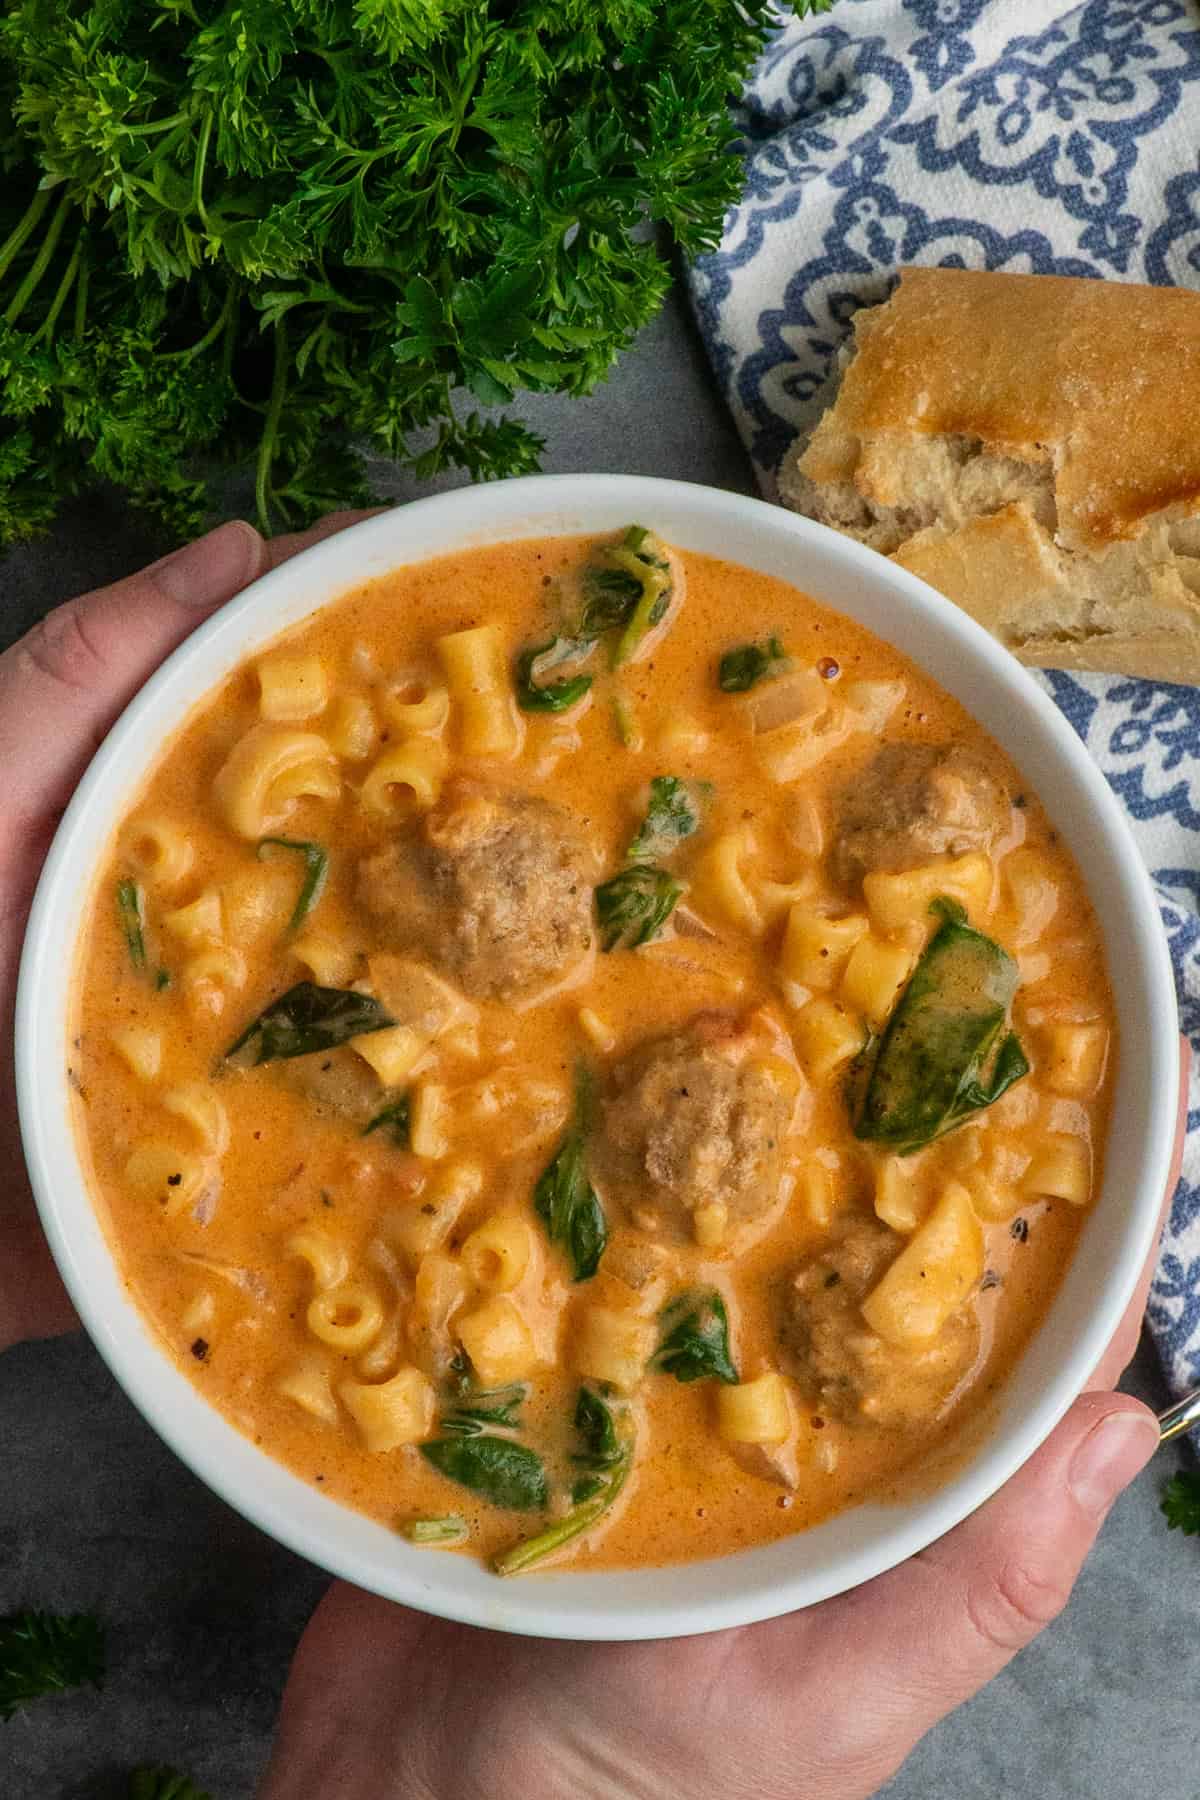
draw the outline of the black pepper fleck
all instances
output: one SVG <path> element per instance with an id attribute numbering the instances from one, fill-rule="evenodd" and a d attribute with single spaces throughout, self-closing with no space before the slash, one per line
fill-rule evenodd
<path id="1" fill-rule="evenodd" d="M 204 1361 L 209 1353 L 209 1343 L 202 1337 L 197 1337 L 190 1346 L 191 1354 L 199 1361 Z"/>

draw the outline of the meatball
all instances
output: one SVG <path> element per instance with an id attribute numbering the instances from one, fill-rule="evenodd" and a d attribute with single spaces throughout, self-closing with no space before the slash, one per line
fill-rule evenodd
<path id="1" fill-rule="evenodd" d="M 362 863 L 359 874 L 359 900 L 385 931 L 389 947 L 431 959 L 448 978 L 474 997 L 519 999 L 563 977 L 588 951 L 592 933 L 589 855 L 579 829 L 569 815 L 540 798 L 491 792 L 460 786 L 450 791 L 420 824 Z"/>
<path id="2" fill-rule="evenodd" d="M 979 1346 L 979 1323 L 970 1304 L 952 1317 L 930 1345 L 907 1351 L 887 1343 L 869 1328 L 861 1315 L 860 1305 L 901 1250 L 905 1240 L 875 1219 L 859 1219 L 846 1228 L 835 1242 L 800 1268 L 783 1292 L 781 1334 L 784 1352 L 798 1381 L 819 1411 L 842 1420 L 866 1419 L 892 1428 L 929 1422 L 945 1408 L 976 1359 Z"/>
<path id="3" fill-rule="evenodd" d="M 867 769 L 842 793 L 835 822 L 833 859 L 835 874 L 847 887 L 856 887 L 869 871 L 907 869 L 943 855 L 956 856 L 988 848 L 1010 823 L 1010 807 L 1001 785 L 969 752 L 957 746 L 916 743 L 884 744 Z"/>
<path id="4" fill-rule="evenodd" d="M 694 1215 L 702 1208 L 724 1205 L 729 1236 L 767 1219 L 781 1197 L 790 1134 L 794 1127 L 801 1077 L 767 1040 L 723 1015 L 702 1015 L 681 1031 L 641 1045 L 615 1069 L 593 1150 L 592 1171 L 605 1197 L 619 1201 L 636 1227 L 670 1238 L 694 1236 Z"/>

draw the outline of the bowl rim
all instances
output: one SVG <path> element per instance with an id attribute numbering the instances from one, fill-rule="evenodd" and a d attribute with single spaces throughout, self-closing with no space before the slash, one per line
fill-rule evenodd
<path id="1" fill-rule="evenodd" d="M 335 1575 L 430 1613 L 477 1626 L 546 1637 L 622 1641 L 679 1636 L 756 1622 L 822 1600 L 884 1572 L 939 1537 L 983 1503 L 1035 1452 L 1087 1382 L 1130 1299 L 1153 1244 L 1174 1134 L 1177 1077 L 1176 1002 L 1169 953 L 1149 878 L 1117 801 L 1070 725 L 1030 675 L 978 625 L 925 583 L 854 540 L 753 497 L 688 482 L 608 474 L 532 476 L 432 496 L 352 525 L 257 580 L 187 637 L 133 698 L 92 760 L 61 820 L 35 892 L 20 963 L 15 1034 L 17 1099 L 27 1168 L 49 1245 L 82 1322 L 125 1393 L 182 1461 L 223 1499 L 267 1534 Z M 436 1558 L 322 1494 L 240 1433 L 177 1367 L 131 1299 L 100 1221 L 72 1126 L 65 1037 L 75 957 L 62 955 L 90 901 L 96 852 L 180 722 L 166 713 L 177 690 L 193 690 L 192 706 L 267 640 L 377 574 L 489 542 L 605 530 L 638 515 L 654 517 L 666 537 L 688 548 L 720 526 L 797 559 L 793 585 L 804 587 L 806 558 L 896 609 L 896 623 L 930 638 L 914 651 L 875 624 L 868 625 L 946 688 L 958 680 L 980 683 L 996 721 L 1014 708 L 1026 728 L 985 726 L 1021 764 L 1027 739 L 1074 800 L 1069 829 L 1055 811 L 1076 857 L 1094 838 L 1107 901 L 1092 896 L 1106 944 L 1123 1047 L 1103 1195 L 1108 1275 L 1097 1297 L 1075 1278 L 1097 1219 L 1090 1219 L 1063 1285 L 996 1402 L 997 1421 L 968 1459 L 929 1495 L 901 1501 L 872 1501 L 794 1536 L 730 1556 L 645 1570 L 547 1573 L 527 1582 L 501 1581 L 464 1557 Z M 1070 1289 L 1069 1348 L 1015 1419 L 1011 1398 Z M 1112 1144 L 1120 1108 L 1132 1112 L 1144 1140 L 1120 1149 L 1134 1173 L 1121 1197 L 1110 1197 Z M 1129 1019 L 1144 1040 L 1138 1071 L 1129 1073 Z M 815 596 L 826 607 L 851 613 L 826 584 Z M 1123 933 L 1129 957 L 1113 969 L 1112 941 Z M 445 548 L 404 548 L 441 531 Z M 815 1566 L 806 1550 L 834 1546 Z"/>

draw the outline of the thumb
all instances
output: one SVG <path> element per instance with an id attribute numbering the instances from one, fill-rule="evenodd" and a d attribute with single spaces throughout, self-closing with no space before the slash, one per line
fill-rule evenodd
<path id="1" fill-rule="evenodd" d="M 1150 1410 L 1127 1395 L 1091 1393 L 1080 1398 L 1044 1445 L 1005 1487 L 966 1521 L 909 1562 L 828 1605 L 830 1635 L 821 1639 L 844 1667 L 853 1668 L 862 1691 L 879 1696 L 877 1727 L 893 1767 L 934 1723 L 988 1682 L 1061 1611 L 1112 1502 L 1152 1456 L 1159 1443 L 1158 1424 Z"/>
<path id="2" fill-rule="evenodd" d="M 168 653 L 205 617 L 260 574 L 268 564 L 267 546 L 251 525 L 235 520 L 126 579 L 58 607 L 0 657 L 0 765 L 6 772 L 6 811 L 13 834 L 10 845 L 40 839 L 39 826 L 62 810 L 88 760 L 122 708 Z"/>

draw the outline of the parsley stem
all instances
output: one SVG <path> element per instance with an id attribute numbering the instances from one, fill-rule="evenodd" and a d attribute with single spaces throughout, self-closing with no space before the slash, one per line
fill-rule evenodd
<path id="1" fill-rule="evenodd" d="M 180 111 L 164 119 L 147 121 L 139 125 L 122 124 L 121 128 L 123 136 L 136 137 L 147 137 L 157 135 L 170 130 L 187 121 L 189 115 L 184 111 Z"/>
<path id="2" fill-rule="evenodd" d="M 220 311 L 215 321 L 198 341 L 180 350 L 163 354 L 158 360 L 165 362 L 176 360 L 188 362 L 200 355 L 216 341 L 227 329 L 237 296 L 237 289 L 232 283 L 228 288 Z"/>
<path id="3" fill-rule="evenodd" d="M 73 252 L 45 319 L 33 339 L 34 346 L 43 339 L 51 337 L 59 316 L 69 296 L 81 265 L 83 252 L 83 236 L 77 239 Z"/>
<path id="4" fill-rule="evenodd" d="M 3 316 L 5 325 L 13 326 L 40 284 L 51 261 L 71 204 L 70 195 L 64 192 L 53 216 L 37 255 Z"/>
<path id="5" fill-rule="evenodd" d="M 263 431 L 258 447 L 256 471 L 256 503 L 259 520 L 265 533 L 270 534 L 272 530 L 270 503 L 272 491 L 270 477 L 274 459 L 278 430 L 287 384 L 288 347 L 286 321 L 280 320 L 274 327 L 275 345 L 273 378 Z"/>
<path id="6" fill-rule="evenodd" d="M 199 140 L 193 174 L 193 207 L 207 230 L 211 229 L 203 200 L 203 188 L 207 153 L 213 125 L 213 114 L 210 109 L 206 114 L 200 129 Z"/>
<path id="7" fill-rule="evenodd" d="M 26 211 L 0 250 L 0 278 L 4 275 L 26 241 L 36 228 L 52 197 L 52 190 L 39 188 Z"/>
<path id="8" fill-rule="evenodd" d="M 90 277 L 90 268 L 85 247 L 82 254 L 80 271 L 76 290 L 73 329 L 73 334 L 76 342 L 82 340 L 86 326 L 88 289 Z"/>

